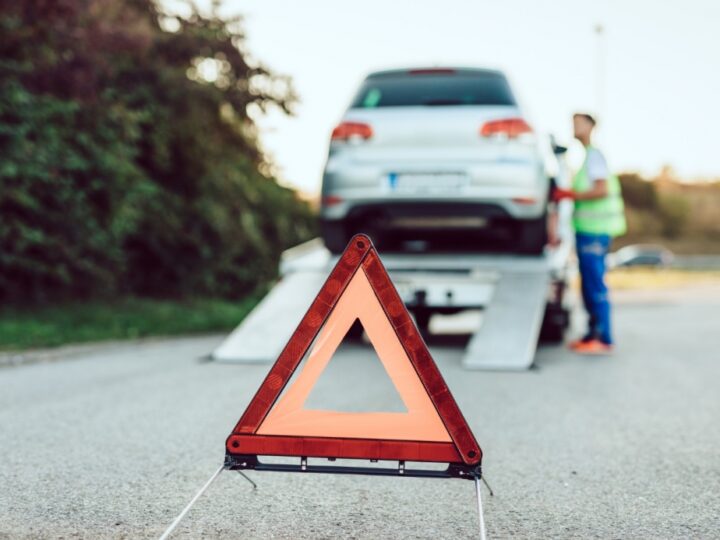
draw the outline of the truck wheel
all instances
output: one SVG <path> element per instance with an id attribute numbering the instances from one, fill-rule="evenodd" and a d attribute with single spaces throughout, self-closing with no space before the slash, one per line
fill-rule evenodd
<path id="1" fill-rule="evenodd" d="M 521 222 L 519 227 L 518 242 L 518 250 L 520 253 L 533 255 L 542 254 L 547 241 L 547 219 L 544 214 L 542 217 Z"/>
<path id="2" fill-rule="evenodd" d="M 540 332 L 539 340 L 544 343 L 549 344 L 558 344 L 563 343 L 565 332 L 569 325 L 569 313 L 564 307 L 556 305 L 549 304 L 546 308 Z"/>
<path id="3" fill-rule="evenodd" d="M 427 341 L 430 335 L 429 325 L 431 316 L 431 312 L 427 309 L 414 309 L 413 313 L 415 320 L 416 325 L 423 339 Z"/>
<path id="4" fill-rule="evenodd" d="M 325 245 L 330 252 L 334 254 L 338 254 L 343 252 L 349 240 L 344 222 L 340 221 L 336 222 L 328 221 L 323 221 L 321 224 L 321 234 Z"/>
<path id="5" fill-rule="evenodd" d="M 361 342 L 363 337 L 364 329 L 362 325 L 359 320 L 355 320 L 348 331 L 344 339 L 353 342 Z"/>

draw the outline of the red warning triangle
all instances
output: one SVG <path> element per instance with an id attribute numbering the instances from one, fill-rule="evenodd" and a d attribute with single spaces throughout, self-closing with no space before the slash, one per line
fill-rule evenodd
<path id="1" fill-rule="evenodd" d="M 475 466 L 480 464 L 482 452 L 368 237 L 357 234 L 351 241 L 226 442 L 227 453 L 231 456 L 257 456 L 262 455 L 443 462 Z M 346 412 L 306 409 L 304 404 L 329 361 L 356 319 L 360 320 L 384 367 L 405 405 L 406 412 Z M 308 359 L 289 387 L 285 388 L 306 354 Z"/>

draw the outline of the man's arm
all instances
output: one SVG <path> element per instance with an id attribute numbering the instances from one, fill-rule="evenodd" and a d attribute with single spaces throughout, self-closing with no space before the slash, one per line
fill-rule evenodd
<path id="1" fill-rule="evenodd" d="M 591 189 L 581 192 L 573 191 L 573 200 L 590 200 L 601 199 L 607 197 L 608 193 L 607 183 L 606 179 L 595 179 L 591 188 Z"/>
<path id="2" fill-rule="evenodd" d="M 601 199 L 608 196 L 607 177 L 609 173 L 604 156 L 596 149 L 591 149 L 587 157 L 587 173 L 592 183 L 590 189 L 581 192 L 572 190 L 557 190 L 555 197 L 557 199 L 567 198 L 581 201 Z"/>
<path id="3" fill-rule="evenodd" d="M 547 219 L 546 223 L 547 227 L 547 231 L 548 245 L 553 246 L 560 244 L 560 238 L 558 232 L 558 212 L 556 194 L 558 188 L 555 179 L 550 179 L 549 193 L 547 209 Z"/>

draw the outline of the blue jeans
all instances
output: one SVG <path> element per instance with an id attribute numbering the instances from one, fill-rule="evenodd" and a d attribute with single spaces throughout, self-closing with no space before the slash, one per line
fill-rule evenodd
<path id="1" fill-rule="evenodd" d="M 608 251 L 611 239 L 608 235 L 601 235 L 576 233 L 576 244 L 581 280 L 583 301 L 589 317 L 588 322 L 588 332 L 584 339 L 596 338 L 607 344 L 612 344 L 610 318 L 610 306 L 607 287 L 604 280 L 605 272 L 605 257 Z"/>

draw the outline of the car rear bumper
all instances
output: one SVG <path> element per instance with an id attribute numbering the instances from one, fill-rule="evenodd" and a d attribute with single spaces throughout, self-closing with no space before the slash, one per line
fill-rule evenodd
<path id="1" fill-rule="evenodd" d="M 485 215 L 499 218 L 499 214 L 516 219 L 534 219 L 544 214 L 549 187 L 547 178 L 539 163 L 531 160 L 510 163 L 506 162 L 418 162 L 411 165 L 405 162 L 369 164 L 330 159 L 324 173 L 323 182 L 321 217 L 328 220 L 339 220 L 349 218 L 360 212 L 387 207 L 387 213 L 415 216 L 445 214 L 452 216 L 456 211 L 463 215 Z M 428 178 L 432 184 L 408 188 L 391 181 L 395 176 Z"/>
<path id="2" fill-rule="evenodd" d="M 351 220 L 372 217 L 392 221 L 402 222 L 402 220 L 427 218 L 429 220 L 454 219 L 459 220 L 477 218 L 507 218 L 511 217 L 509 212 L 499 204 L 480 202 L 452 201 L 377 201 L 373 202 L 359 202 L 352 205 L 345 216 Z"/>
<path id="3" fill-rule="evenodd" d="M 404 223 L 409 227 L 414 221 L 420 225 L 420 220 L 426 219 L 427 223 L 444 221 L 450 226 L 454 220 L 459 226 L 464 222 L 470 225 L 472 220 L 489 220 L 502 219 L 525 220 L 536 219 L 544 215 L 547 202 L 543 194 L 528 195 L 526 190 L 523 196 L 500 198 L 474 199 L 470 197 L 463 199 L 398 199 L 400 198 L 350 200 L 346 199 L 334 200 L 332 205 L 322 204 L 320 216 L 324 221 L 349 221 L 368 218 L 381 219 L 395 223 L 400 227 Z"/>

